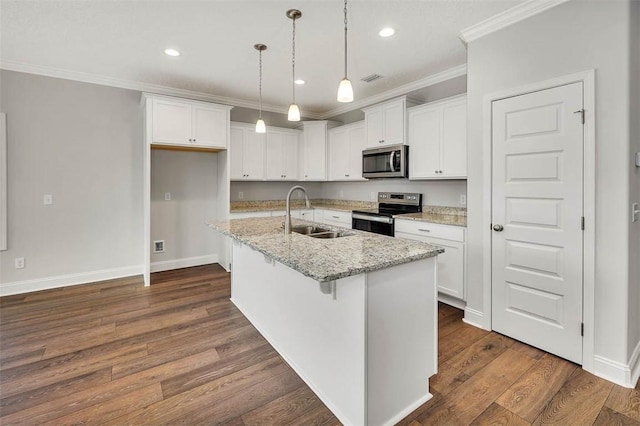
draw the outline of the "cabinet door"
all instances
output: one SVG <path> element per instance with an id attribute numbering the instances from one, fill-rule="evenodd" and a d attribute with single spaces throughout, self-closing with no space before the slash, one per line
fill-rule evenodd
<path id="1" fill-rule="evenodd" d="M 444 248 L 445 252 L 438 255 L 437 259 L 438 269 L 438 291 L 460 299 L 464 300 L 464 243 L 456 242 L 448 240 L 435 238 L 425 238 L 426 242 Z"/>
<path id="2" fill-rule="evenodd" d="M 245 179 L 254 180 L 263 180 L 265 176 L 265 153 L 266 139 L 265 134 L 260 134 L 250 129 L 245 129 L 245 141 L 243 149 L 243 168 L 245 176 Z"/>
<path id="3" fill-rule="evenodd" d="M 235 180 L 245 179 L 243 166 L 244 160 L 244 133 L 245 129 L 232 126 L 230 132 L 230 147 L 229 151 L 230 159 L 230 179 Z"/>
<path id="4" fill-rule="evenodd" d="M 354 180 L 362 180 L 362 153 L 365 143 L 365 127 L 360 125 L 349 130 L 349 175 L 349 179 Z"/>
<path id="5" fill-rule="evenodd" d="M 326 180 L 326 127 L 320 126 L 310 126 L 304 128 L 304 174 L 303 178 L 306 180 Z"/>
<path id="6" fill-rule="evenodd" d="M 228 111 L 222 110 L 197 106 L 193 106 L 193 138 L 196 145 L 210 147 L 223 148 L 227 148 L 227 119 Z"/>
<path id="7" fill-rule="evenodd" d="M 403 100 L 400 100 L 384 106 L 383 113 L 383 138 L 384 142 L 380 145 L 386 145 L 405 144 L 405 104 Z"/>
<path id="8" fill-rule="evenodd" d="M 284 161 L 283 154 L 284 134 L 276 131 L 269 131 L 266 135 L 266 180 L 283 180 L 284 176 Z"/>
<path id="9" fill-rule="evenodd" d="M 466 122 L 466 100 L 462 102 L 444 106 L 442 112 L 441 165 L 442 172 L 439 177 L 455 178 L 467 178 L 467 145 Z"/>
<path id="10" fill-rule="evenodd" d="M 299 144 L 298 142 L 299 138 L 297 134 L 289 133 L 284 133 L 282 148 L 283 151 L 282 156 L 284 163 L 284 167 L 283 171 L 285 180 L 298 180 L 299 176 Z"/>
<path id="11" fill-rule="evenodd" d="M 152 142 L 155 143 L 185 145 L 191 145 L 192 115 L 192 106 L 188 104 L 177 102 L 162 100 L 153 100 Z"/>
<path id="12" fill-rule="evenodd" d="M 349 130 L 337 129 L 329 132 L 329 154 L 328 156 L 329 180 L 348 180 L 350 176 L 350 151 Z"/>
<path id="13" fill-rule="evenodd" d="M 380 146 L 384 144 L 383 127 L 383 115 L 382 106 L 377 108 L 373 109 L 366 112 L 365 120 L 366 128 L 366 147 L 373 148 Z"/>
<path id="14" fill-rule="evenodd" d="M 440 177 L 439 171 L 440 167 L 440 118 L 441 114 L 439 108 L 412 110 L 409 113 L 409 142 L 410 146 L 409 159 L 410 163 L 409 168 L 410 178 L 419 178 Z"/>

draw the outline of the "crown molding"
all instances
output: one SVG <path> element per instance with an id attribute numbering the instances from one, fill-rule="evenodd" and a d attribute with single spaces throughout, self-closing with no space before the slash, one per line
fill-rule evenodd
<path id="1" fill-rule="evenodd" d="M 460 32 L 459 38 L 466 44 L 511 25 L 566 2 L 567 0 L 527 0 L 527 1 L 467 28 Z"/>
<path id="2" fill-rule="evenodd" d="M 221 96 L 200 92 L 141 82 L 110 77 L 102 75 L 44 66 L 28 64 L 19 62 L 0 59 L 0 69 L 39 75 L 107 86 L 156 94 L 179 97 L 189 99 L 217 103 L 240 107 L 258 110 L 260 105 L 256 102 Z M 288 107 L 265 104 L 262 104 L 262 110 L 284 114 L 288 113 Z M 305 117 L 316 119 L 321 118 L 321 114 L 312 112 L 304 112 Z"/>
<path id="3" fill-rule="evenodd" d="M 372 96 L 349 103 L 329 111 L 325 113 L 321 114 L 321 119 L 326 119 L 344 113 L 375 104 L 398 96 L 405 95 L 410 92 L 417 90 L 457 77 L 465 75 L 468 67 L 464 64 L 421 79 Z"/>

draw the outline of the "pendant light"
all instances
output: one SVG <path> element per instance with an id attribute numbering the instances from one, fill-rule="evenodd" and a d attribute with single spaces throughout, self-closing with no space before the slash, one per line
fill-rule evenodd
<path id="1" fill-rule="evenodd" d="M 286 12 L 286 16 L 293 20 L 292 43 L 292 75 L 293 101 L 289 108 L 288 113 L 288 121 L 300 121 L 300 111 L 295 101 L 295 37 L 295 26 L 296 20 L 302 17 L 301 11 L 295 9 L 291 9 Z"/>
<path id="2" fill-rule="evenodd" d="M 344 5 L 344 77 L 340 82 L 337 94 L 337 101 L 342 103 L 353 102 L 353 89 L 350 81 L 347 77 L 347 12 L 347 0 L 345 0 Z"/>
<path id="3" fill-rule="evenodd" d="M 267 46 L 263 44 L 255 44 L 254 47 L 259 53 L 259 117 L 256 123 L 256 127 L 255 129 L 256 133 L 266 133 L 266 126 L 261 114 L 262 114 L 262 52 L 267 49 Z"/>

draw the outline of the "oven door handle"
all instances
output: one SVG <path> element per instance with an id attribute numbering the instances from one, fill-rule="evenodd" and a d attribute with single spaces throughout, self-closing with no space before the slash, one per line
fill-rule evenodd
<path id="1" fill-rule="evenodd" d="M 354 213 L 352 213 L 352 219 L 356 219 L 370 221 L 391 224 L 393 223 L 393 218 L 381 216 L 373 216 L 365 215 Z"/>
<path id="2" fill-rule="evenodd" d="M 391 152 L 389 159 L 389 163 L 391 171 L 391 172 L 395 172 L 396 171 L 394 168 L 394 160 L 396 152 L 395 150 Z"/>

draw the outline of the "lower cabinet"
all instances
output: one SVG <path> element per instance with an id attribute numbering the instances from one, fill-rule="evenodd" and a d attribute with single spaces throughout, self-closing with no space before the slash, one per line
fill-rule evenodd
<path id="1" fill-rule="evenodd" d="M 419 221 L 396 219 L 395 224 L 395 237 L 421 241 L 444 248 L 445 252 L 438 256 L 438 291 L 442 293 L 460 300 L 465 300 L 466 276 L 466 254 L 465 245 L 466 229 L 463 227 L 435 224 Z"/>

